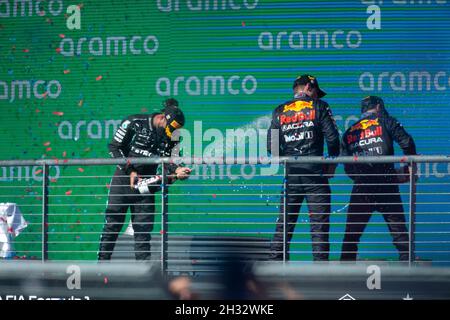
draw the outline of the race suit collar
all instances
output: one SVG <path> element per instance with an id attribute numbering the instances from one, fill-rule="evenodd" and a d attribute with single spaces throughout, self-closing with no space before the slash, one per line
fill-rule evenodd
<path id="1" fill-rule="evenodd" d="M 371 115 L 377 115 L 377 111 L 368 111 L 364 113 L 363 113 L 360 118 L 361 119 L 365 118 Z"/>
<path id="2" fill-rule="evenodd" d="M 299 93 L 298 93 L 294 95 L 294 99 L 297 99 L 305 97 L 309 97 L 306 93 L 302 92 L 301 92 Z"/>

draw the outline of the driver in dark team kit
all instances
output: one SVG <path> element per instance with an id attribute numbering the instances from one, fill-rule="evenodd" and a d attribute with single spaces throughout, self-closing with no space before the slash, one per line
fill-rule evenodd
<path id="1" fill-rule="evenodd" d="M 126 211 L 130 208 L 135 241 L 135 254 L 136 260 L 150 260 L 150 242 L 154 219 L 154 195 L 161 183 L 161 177 L 156 175 L 158 165 L 134 165 L 128 164 L 124 166 L 118 166 L 111 181 L 105 218 L 106 222 L 104 227 L 98 254 L 98 260 L 110 260 L 119 233 L 125 221 Z M 171 139 L 173 132 L 183 126 L 185 121 L 183 112 L 179 109 L 177 99 L 167 99 L 164 104 L 164 108 L 160 113 L 132 115 L 122 122 L 109 146 L 110 154 L 113 158 L 128 157 L 170 157 L 175 144 Z M 167 173 L 170 178 L 169 184 L 177 179 L 183 180 L 187 178 L 192 170 L 169 163 Z"/>
<path id="2" fill-rule="evenodd" d="M 394 164 L 372 163 L 374 164 L 344 164 L 345 171 L 354 181 L 350 203 L 348 210 L 346 230 L 342 249 L 341 260 L 346 261 L 356 260 L 359 241 L 373 211 L 382 213 L 393 238 L 394 244 L 399 252 L 399 260 L 408 260 L 409 239 L 398 184 L 407 181 L 404 177 L 409 175 L 402 175 L 394 168 Z M 384 106 L 383 100 L 375 96 L 369 96 L 361 101 L 361 118 L 344 133 L 342 140 L 342 148 L 341 155 L 346 156 L 380 156 L 394 155 L 394 141 L 398 143 L 405 155 L 416 155 L 416 149 L 414 141 L 397 120 L 389 115 Z"/>
<path id="3" fill-rule="evenodd" d="M 302 75 L 295 80 L 293 85 L 294 99 L 286 102 L 277 107 L 273 112 L 272 121 L 268 134 L 268 151 L 274 154 L 278 151 L 280 156 L 323 156 L 324 148 L 324 139 L 327 143 L 329 156 L 335 157 L 339 155 L 339 133 L 328 104 L 324 101 L 320 100 L 326 93 L 320 89 L 316 78 L 310 75 Z M 287 209 L 288 218 L 287 227 L 287 243 L 290 243 L 298 217 L 302 202 L 305 198 L 309 206 L 310 226 L 312 241 L 313 257 L 315 261 L 327 261 L 329 256 L 329 225 L 331 206 L 331 190 L 327 179 L 333 176 L 335 166 L 324 166 L 320 164 L 288 164 L 287 171 Z M 275 234 L 271 243 L 271 253 L 269 259 L 274 260 L 283 260 L 283 198 L 281 201 L 280 214 L 277 222 Z M 274 142 L 278 144 L 280 150 L 272 150 L 272 130 L 277 130 L 279 140 Z"/>

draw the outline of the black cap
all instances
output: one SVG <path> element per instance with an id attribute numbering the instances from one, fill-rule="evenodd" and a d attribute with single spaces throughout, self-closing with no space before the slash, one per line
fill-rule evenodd
<path id="1" fill-rule="evenodd" d="M 293 84 L 293 89 L 295 89 L 298 85 L 302 85 L 303 86 L 309 83 L 313 88 L 317 88 L 318 94 L 318 98 L 321 98 L 325 96 L 326 94 L 327 93 L 320 89 L 317 79 L 313 76 L 311 75 L 305 74 L 296 78 L 296 79 Z"/>
<path id="2" fill-rule="evenodd" d="M 165 108 L 169 106 L 173 106 L 178 107 L 179 105 L 179 104 L 177 100 L 173 98 L 168 98 L 170 99 L 166 99 L 163 103 L 163 107 Z"/>
<path id="3" fill-rule="evenodd" d="M 184 126 L 185 122 L 185 118 L 183 113 L 179 107 L 178 108 L 179 102 L 175 99 L 171 98 L 164 101 L 164 109 L 161 111 L 164 113 L 167 123 L 165 130 L 167 137 L 171 138 L 172 134 L 175 130 L 180 128 Z"/>
<path id="4" fill-rule="evenodd" d="M 380 109 L 383 110 L 384 110 L 384 102 L 380 97 L 376 96 L 368 96 L 361 100 L 361 113 L 364 113 L 371 109 L 373 109 L 377 107 L 377 105 L 380 105 Z"/>

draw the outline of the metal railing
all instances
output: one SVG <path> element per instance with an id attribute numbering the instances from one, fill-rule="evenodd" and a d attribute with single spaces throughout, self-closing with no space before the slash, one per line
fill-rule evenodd
<path id="1" fill-rule="evenodd" d="M 296 225 L 297 231 L 292 231 L 292 241 L 288 244 L 288 216 L 297 213 L 288 211 L 287 188 L 287 164 L 335 164 L 394 163 L 407 164 L 412 168 L 419 166 L 418 182 L 411 170 L 409 183 L 399 186 L 405 208 L 408 237 L 408 251 L 409 265 L 424 259 L 437 264 L 450 264 L 450 213 L 448 197 L 450 193 L 449 173 L 438 172 L 439 178 L 431 176 L 426 168 L 431 164 L 450 164 L 450 156 L 388 156 L 383 157 L 343 157 L 333 158 L 311 157 L 284 157 L 270 159 L 269 164 L 281 164 L 281 171 L 266 176 L 256 174 L 252 176 L 241 169 L 247 165 L 264 166 L 268 164 L 267 159 L 235 159 L 228 175 L 221 172 L 201 172 L 201 164 L 206 168 L 215 164 L 207 159 L 162 158 L 31 160 L 18 160 L 0 161 L 3 175 L 0 179 L 0 203 L 4 200 L 17 203 L 29 221 L 29 227 L 15 242 L 17 251 L 42 261 L 53 260 L 95 260 L 103 222 L 90 218 L 103 217 L 108 191 L 106 180 L 112 178 L 111 167 L 101 167 L 128 163 L 135 164 L 158 164 L 162 166 L 161 201 L 156 205 L 154 225 L 160 225 L 159 229 L 152 232 L 152 247 L 160 246 L 151 252 L 159 255 L 162 272 L 177 272 L 212 271 L 209 265 L 220 260 L 220 256 L 234 250 L 262 261 L 267 258 L 269 244 L 274 233 L 275 219 L 281 211 L 273 209 L 280 205 L 280 195 L 283 206 L 283 262 L 287 261 L 288 252 L 293 257 L 292 262 L 309 260 L 311 231 L 303 229 L 310 224 L 301 213 Z M 368 229 L 364 233 L 359 253 L 371 261 L 395 254 L 384 222 L 368 222 Z M 346 224 L 342 219 L 349 200 L 343 200 L 352 194 L 346 188 L 353 185 L 339 165 L 334 178 L 329 183 L 332 189 L 331 196 L 340 199 L 329 204 L 342 207 L 331 211 L 331 216 L 340 220 L 328 222 L 331 226 L 342 229 Z M 189 180 L 168 186 L 164 166 L 174 162 L 195 163 L 199 169 Z M 340 238 L 346 232 L 330 230 L 330 255 L 336 261 L 342 242 Z M 23 174 L 24 168 L 31 168 L 32 174 Z M 385 237 L 381 240 L 369 241 L 378 236 Z M 373 213 L 374 218 L 379 218 L 382 214 Z M 240 175 L 231 171 L 240 168 Z M 125 254 L 134 251 L 127 247 Z M 79 198 L 81 202 L 75 202 L 70 200 Z M 249 177 L 256 180 L 249 183 Z M 67 179 L 67 184 L 59 182 Z"/>

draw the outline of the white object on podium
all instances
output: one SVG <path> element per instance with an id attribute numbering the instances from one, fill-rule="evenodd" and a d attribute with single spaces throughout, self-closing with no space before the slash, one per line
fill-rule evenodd
<path id="1" fill-rule="evenodd" d="M 19 208 L 16 203 L 0 203 L 0 244 L 1 248 L 0 255 L 1 258 L 12 258 L 14 255 L 13 238 L 17 237 L 27 226 L 27 223 L 23 217 Z"/>

